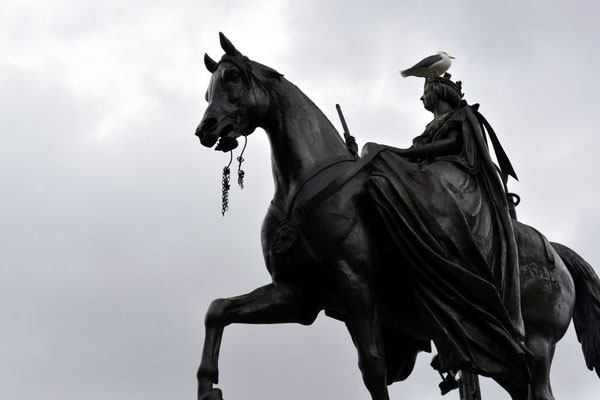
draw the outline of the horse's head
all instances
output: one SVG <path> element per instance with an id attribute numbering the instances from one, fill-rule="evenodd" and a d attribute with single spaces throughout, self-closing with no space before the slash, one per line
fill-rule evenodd
<path id="1" fill-rule="evenodd" d="M 270 68 L 250 60 L 241 54 L 224 35 L 220 32 L 220 41 L 225 54 L 218 63 L 205 54 L 204 61 L 207 69 L 213 74 L 206 95 L 206 99 L 209 104 L 195 133 L 205 147 L 212 147 L 218 142 L 216 149 L 226 152 L 237 147 L 237 138 L 242 135 L 246 136 L 250 134 L 258 127 L 263 125 L 270 105 L 269 90 L 274 80 L 279 81 L 283 75 Z"/>

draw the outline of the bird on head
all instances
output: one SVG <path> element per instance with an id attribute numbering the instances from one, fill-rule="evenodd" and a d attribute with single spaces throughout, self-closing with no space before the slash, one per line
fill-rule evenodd
<path id="1" fill-rule="evenodd" d="M 439 51 L 437 54 L 426 57 L 412 67 L 401 71 L 400 72 L 403 77 L 413 76 L 420 77 L 435 77 L 440 76 L 446 72 L 450 67 L 454 58 L 443 51 Z"/>

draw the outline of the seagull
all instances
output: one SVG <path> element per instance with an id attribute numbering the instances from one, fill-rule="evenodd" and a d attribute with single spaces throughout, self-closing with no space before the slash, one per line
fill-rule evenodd
<path id="1" fill-rule="evenodd" d="M 412 76 L 421 77 L 430 77 L 439 76 L 446 72 L 450 67 L 452 62 L 450 60 L 455 58 L 443 51 L 439 51 L 436 55 L 432 55 L 425 58 L 412 67 L 402 71 L 400 71 L 402 77 Z"/>

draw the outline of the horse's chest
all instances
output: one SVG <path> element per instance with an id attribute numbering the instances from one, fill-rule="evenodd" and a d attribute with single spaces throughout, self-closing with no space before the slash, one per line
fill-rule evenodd
<path id="1" fill-rule="evenodd" d="M 263 252 L 268 269 L 274 279 L 313 280 L 317 279 L 327 281 L 328 274 L 331 274 L 341 249 L 346 243 L 352 232 L 356 230 L 359 213 L 357 207 L 357 203 L 362 185 L 362 180 L 354 179 L 316 203 L 313 199 L 313 193 L 300 192 L 297 199 L 298 207 L 293 209 L 289 214 L 283 213 L 278 218 L 277 213 L 270 212 L 263 222 L 262 235 Z"/>

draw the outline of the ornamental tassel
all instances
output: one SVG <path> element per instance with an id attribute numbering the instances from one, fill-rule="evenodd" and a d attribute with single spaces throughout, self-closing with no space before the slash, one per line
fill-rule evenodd
<path id="1" fill-rule="evenodd" d="M 233 155 L 230 151 L 230 160 L 228 165 L 223 168 L 222 177 L 222 215 L 224 216 L 225 212 L 229 209 L 229 201 L 230 179 L 230 166 L 232 162 Z"/>

